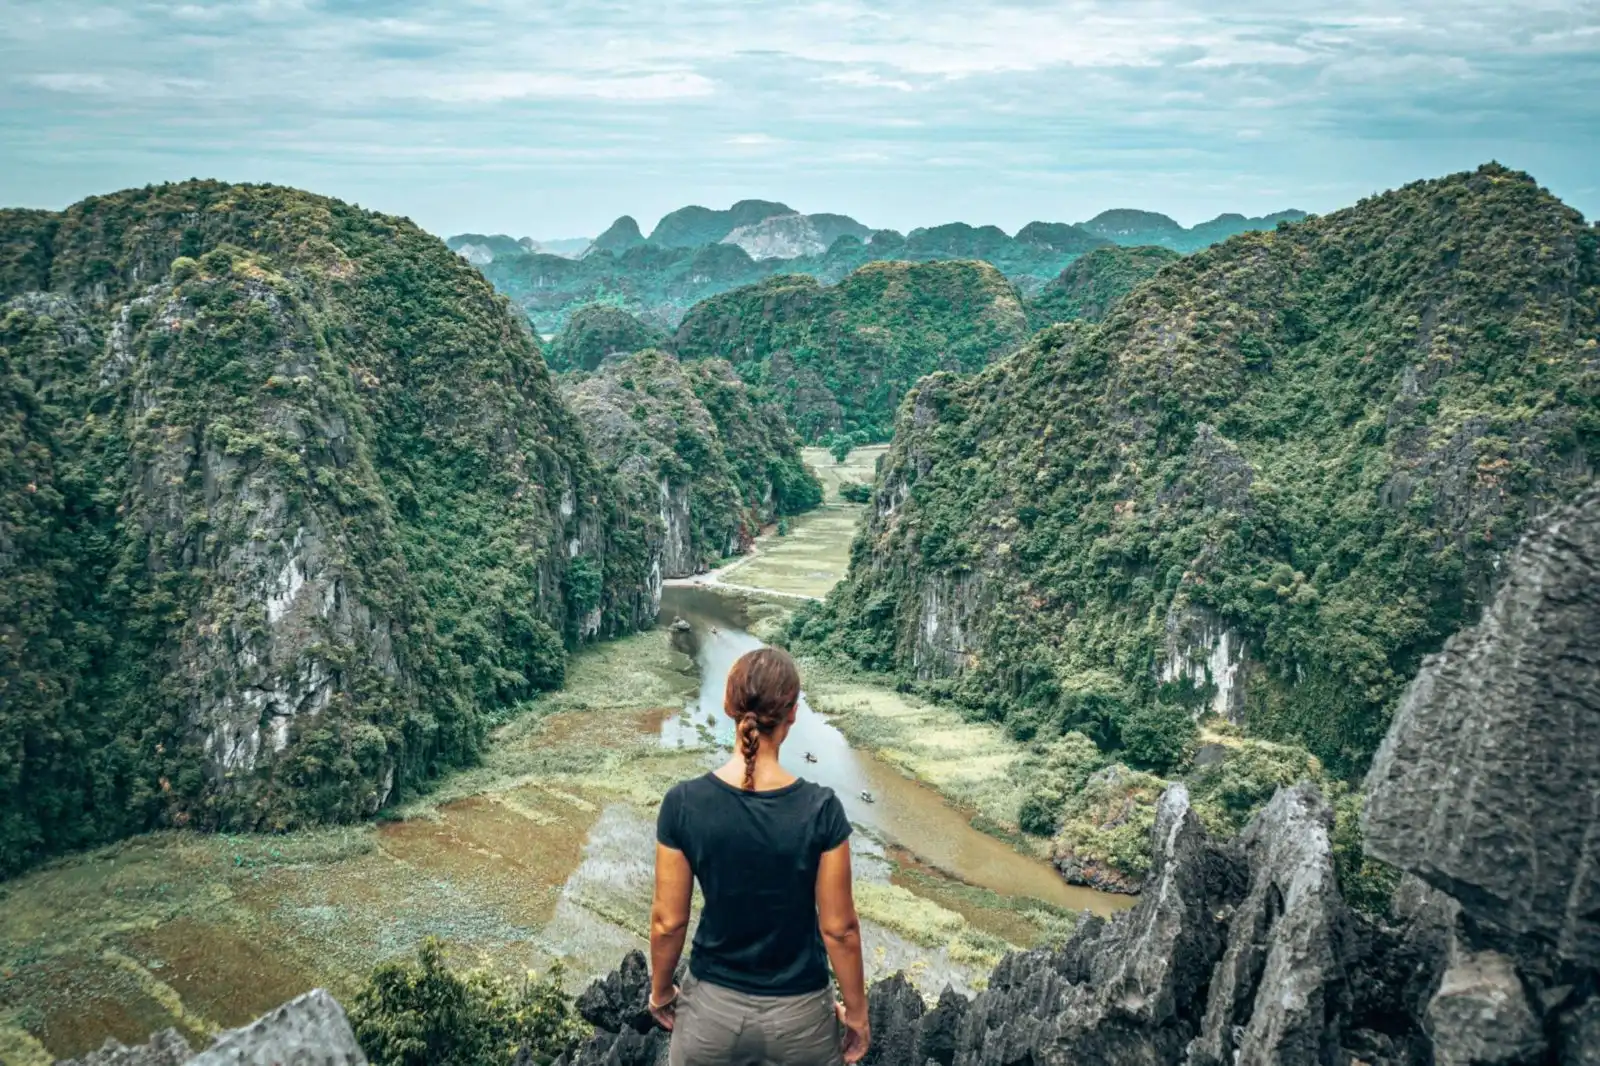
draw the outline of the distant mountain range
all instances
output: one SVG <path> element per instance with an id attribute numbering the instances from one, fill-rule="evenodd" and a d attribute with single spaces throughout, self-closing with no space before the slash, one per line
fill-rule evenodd
<path id="1" fill-rule="evenodd" d="M 480 268 L 494 285 L 522 307 L 541 333 L 557 332 L 576 308 L 599 299 L 616 303 L 662 329 L 674 329 L 687 309 L 705 298 L 779 274 L 803 274 L 834 283 L 867 263 L 886 260 L 927 261 L 974 258 L 995 265 L 1025 295 L 1035 293 L 1081 254 L 1100 247 L 1153 245 L 1188 254 L 1236 234 L 1306 217 L 1294 209 L 1256 218 L 1229 213 L 1187 229 L 1166 215 L 1130 209 L 1108 210 L 1081 224 L 1034 221 L 1011 235 L 997 227 L 952 223 L 910 231 L 875 230 L 848 216 L 828 213 L 804 214 L 780 202 L 743 199 L 724 211 L 691 205 L 666 214 L 647 237 L 634 217 L 622 215 L 596 238 L 545 242 L 502 235 L 463 234 L 448 238 L 447 245 Z"/>

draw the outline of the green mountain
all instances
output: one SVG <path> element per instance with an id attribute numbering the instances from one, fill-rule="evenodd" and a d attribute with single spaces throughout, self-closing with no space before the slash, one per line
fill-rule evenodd
<path id="1" fill-rule="evenodd" d="M 266 828 L 361 816 L 478 754 L 487 725 L 534 692 L 560 684 L 569 646 L 653 621 L 648 545 L 557 395 L 527 326 L 463 259 L 410 223 L 290 189 L 189 181 L 88 199 L 60 213 L 0 212 L 0 817 L 0 875 L 53 853 L 155 826 Z"/>
<path id="2" fill-rule="evenodd" d="M 1123 296 L 1168 264 L 1180 258 L 1179 254 L 1168 249 L 1152 246 L 1131 247 L 1109 246 L 1090 251 L 1065 268 L 1059 276 L 1025 301 L 1030 324 L 1035 330 L 1054 323 L 1082 320 L 1099 322 Z"/>
<path id="3" fill-rule="evenodd" d="M 1501 559 L 1533 516 L 1575 495 L 1600 459 L 1600 233 L 1525 176 L 1494 166 L 1408 186 L 1324 217 L 1240 237 L 1170 265 L 1123 298 L 1103 323 L 1051 327 L 1014 356 L 970 378 L 939 374 L 920 382 L 905 402 L 847 578 L 822 612 L 798 625 L 799 639 L 828 643 L 870 667 L 912 675 L 1027 738 L 1081 729 L 1105 748 L 1150 747 L 1154 731 L 1207 707 L 1265 738 L 1302 741 L 1339 773 L 1363 766 L 1420 659 L 1481 610 Z"/>
<path id="4" fill-rule="evenodd" d="M 600 236 L 596 237 L 586 250 L 585 255 L 601 252 L 620 255 L 634 248 L 644 245 L 646 241 L 636 220 L 630 216 L 624 215 L 615 220 Z"/>
<path id="5" fill-rule="evenodd" d="M 777 396 L 802 438 L 813 442 L 838 433 L 860 433 L 871 439 L 887 439 L 899 401 L 920 377 L 937 369 L 969 374 L 1022 344 L 1028 333 L 1027 320 L 1014 287 L 991 265 L 973 260 L 924 263 L 884 262 L 867 265 L 830 287 L 804 275 L 786 275 L 709 299 L 694 308 L 673 336 L 672 347 L 681 359 L 727 358 L 744 380 Z"/>
<path id="6" fill-rule="evenodd" d="M 779 411 L 755 400 L 727 363 L 716 359 L 682 365 L 668 353 L 648 349 L 607 363 L 597 372 L 561 375 L 557 385 L 601 460 L 616 474 L 630 502 L 629 513 L 645 517 L 644 535 L 652 559 L 660 561 L 653 577 L 682 577 L 743 550 L 757 530 L 777 517 L 809 509 L 821 501 L 821 486 L 800 458 L 799 443 Z"/>
<path id="7" fill-rule="evenodd" d="M 1132 209 L 1111 209 L 1080 225 L 1084 231 L 1125 246 L 1153 245 L 1171 248 L 1184 253 L 1196 251 L 1243 232 L 1271 229 L 1280 223 L 1300 221 L 1306 217 L 1304 212 L 1292 209 L 1256 218 L 1248 218 L 1236 213 L 1229 213 L 1187 229 L 1166 215 Z"/>
<path id="8" fill-rule="evenodd" d="M 596 304 L 583 307 L 572 314 L 562 332 L 554 338 L 546 352 L 546 363 L 555 371 L 581 370 L 594 371 L 608 355 L 631 353 L 660 346 L 665 342 L 665 333 L 650 326 L 618 307 L 608 304 Z"/>
<path id="9" fill-rule="evenodd" d="M 652 244 L 664 248 L 695 248 L 719 242 L 740 227 L 754 225 L 770 217 L 796 214 L 785 204 L 758 200 L 743 200 L 726 210 L 715 210 L 695 205 L 678 209 L 662 217 L 648 239 Z"/>

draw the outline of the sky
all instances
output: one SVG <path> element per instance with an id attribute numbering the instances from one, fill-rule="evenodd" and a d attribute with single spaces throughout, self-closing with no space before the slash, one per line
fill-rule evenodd
<path id="1" fill-rule="evenodd" d="M 466 231 L 552 238 L 594 235 L 625 212 L 648 231 L 663 213 L 691 202 L 719 208 L 746 197 L 780 200 L 799 210 L 845 212 L 872 226 L 905 229 L 957 220 L 1014 230 L 1031 220 L 1080 221 L 1112 206 L 1159 210 L 1188 225 L 1226 211 L 1331 210 L 1383 189 L 1496 161 L 1524 170 L 1591 219 L 1600 214 L 1600 0 L 1327 0 L 1084 0 L 996 3 L 967 0 L 460 0 L 445 4 L 387 0 L 183 0 L 0 0 L 0 205 L 59 208 L 88 195 L 190 176 L 290 184 L 410 218 L 441 236 Z"/>

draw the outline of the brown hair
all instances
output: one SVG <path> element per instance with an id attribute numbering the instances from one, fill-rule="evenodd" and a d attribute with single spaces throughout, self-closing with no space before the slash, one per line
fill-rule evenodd
<path id="1" fill-rule="evenodd" d="M 783 723 L 796 704 L 800 689 L 800 677 L 794 660 L 780 648 L 765 647 L 745 654 L 735 662 L 729 672 L 725 690 L 725 710 L 738 720 L 737 731 L 745 765 L 744 788 L 753 791 L 755 762 L 762 734 L 770 735 Z"/>

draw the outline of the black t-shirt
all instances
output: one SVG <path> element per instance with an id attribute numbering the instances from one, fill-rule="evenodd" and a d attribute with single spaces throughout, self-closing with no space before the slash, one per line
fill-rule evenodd
<path id="1" fill-rule="evenodd" d="M 820 856 L 844 842 L 852 831 L 842 805 L 832 789 L 803 780 L 773 791 L 745 791 L 709 774 L 674 785 L 663 799 L 658 816 L 657 837 L 661 844 L 684 852 L 701 888 L 705 904 L 690 957 L 690 972 L 702 981 L 756 995 L 799 995 L 828 987 L 828 965 L 819 929 L 815 893 Z"/>

